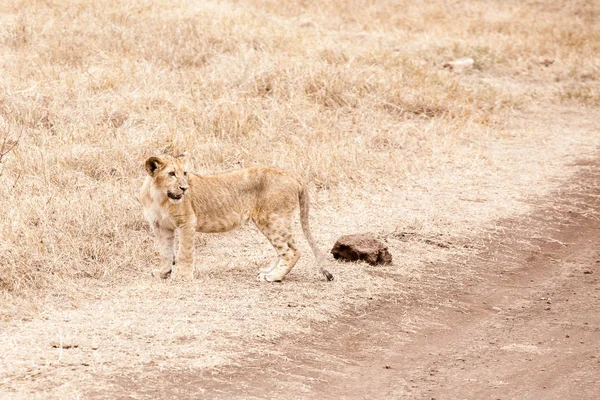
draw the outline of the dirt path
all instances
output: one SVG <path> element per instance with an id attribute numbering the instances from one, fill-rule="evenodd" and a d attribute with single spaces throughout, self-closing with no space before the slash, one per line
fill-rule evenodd
<path id="1" fill-rule="evenodd" d="M 449 303 L 438 308 L 423 306 L 420 297 L 433 296 L 429 293 L 417 295 L 409 302 L 379 302 L 337 320 L 334 324 L 316 326 L 313 333 L 304 336 L 292 335 L 272 345 L 282 353 L 245 360 L 237 366 L 210 373 L 162 371 L 160 381 L 137 380 L 134 375 L 111 379 L 110 394 L 130 398 L 176 397 L 181 398 L 288 398 L 421 398 L 433 399 L 480 398 L 502 399 L 519 398 L 591 399 L 600 397 L 600 223 L 597 217 L 600 206 L 600 163 L 584 166 L 585 171 L 569 189 L 555 198 L 552 204 L 519 221 L 504 221 L 502 233 L 491 236 L 486 252 L 468 260 L 457 260 L 445 268 L 461 268 L 461 263 L 476 263 L 483 275 L 464 282 L 450 283 L 444 296 Z M 426 317 L 430 327 L 416 332 L 408 328 Z M 109 393 L 95 392 L 98 397 Z M 534 230 L 537 236 L 528 236 Z"/>

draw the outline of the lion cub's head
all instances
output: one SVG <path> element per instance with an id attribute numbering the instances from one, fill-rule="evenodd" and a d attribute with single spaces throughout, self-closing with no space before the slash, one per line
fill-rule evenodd
<path id="1" fill-rule="evenodd" d="M 153 187 L 161 194 L 167 196 L 172 203 L 176 204 L 181 202 L 186 192 L 189 188 L 187 167 L 186 166 L 186 153 L 175 157 L 171 156 L 150 157 L 146 160 L 145 167 L 150 177 L 153 178 Z"/>

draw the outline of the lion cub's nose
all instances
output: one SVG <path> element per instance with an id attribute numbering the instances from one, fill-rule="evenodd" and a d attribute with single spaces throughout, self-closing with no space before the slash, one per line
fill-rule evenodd
<path id="1" fill-rule="evenodd" d="M 179 187 L 182 191 L 183 192 L 184 192 L 190 187 L 184 186 L 179 186 Z"/>

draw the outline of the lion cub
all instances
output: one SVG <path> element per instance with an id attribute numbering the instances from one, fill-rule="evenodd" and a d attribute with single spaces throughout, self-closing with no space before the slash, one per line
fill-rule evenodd
<path id="1" fill-rule="evenodd" d="M 148 174 L 143 184 L 139 197 L 144 214 L 156 236 L 162 261 L 161 278 L 166 279 L 171 274 L 173 266 L 176 266 L 175 275 L 193 279 L 193 249 L 195 232 L 215 233 L 229 231 L 251 220 L 268 239 L 278 253 L 278 258 L 258 275 L 259 280 L 271 282 L 281 281 L 292 269 L 301 255 L 296 246 L 291 231 L 291 225 L 294 212 L 299 206 L 302 230 L 318 262 L 320 271 L 330 281 L 334 276 L 322 267 L 323 257 L 312 236 L 309 227 L 309 201 L 306 187 L 296 175 L 277 169 L 262 167 L 250 168 L 224 174 L 205 176 L 188 173 L 186 166 L 186 153 L 176 157 L 171 156 L 149 157 L 144 165 Z M 176 258 L 174 254 L 174 235 L 176 228 L 179 232 L 179 244 Z"/>

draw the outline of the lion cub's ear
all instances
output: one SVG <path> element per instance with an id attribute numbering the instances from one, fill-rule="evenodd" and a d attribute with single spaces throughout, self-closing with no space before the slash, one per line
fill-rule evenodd
<path id="1" fill-rule="evenodd" d="M 165 167 L 165 162 L 161 159 L 157 157 L 149 157 L 145 163 L 145 167 L 147 171 L 150 176 L 154 176 L 154 173 L 158 170 L 159 170 Z"/>

